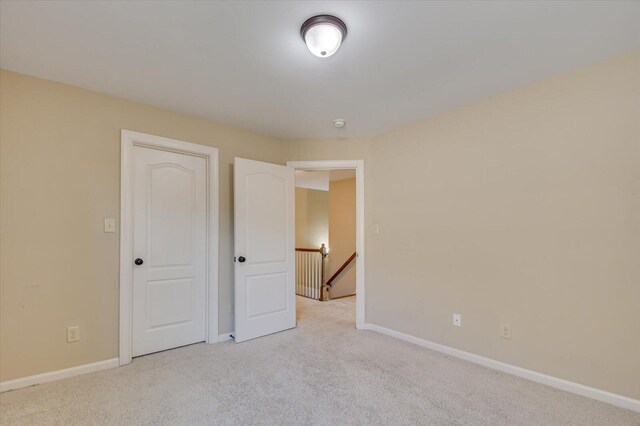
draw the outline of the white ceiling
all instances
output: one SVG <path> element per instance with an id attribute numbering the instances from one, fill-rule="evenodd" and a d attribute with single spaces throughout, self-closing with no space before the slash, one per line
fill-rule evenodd
<path id="1" fill-rule="evenodd" d="M 334 169 L 330 170 L 313 170 L 309 171 L 305 170 L 295 170 L 295 181 L 296 187 L 319 190 L 325 191 L 329 191 L 329 181 L 337 181 L 355 177 L 355 169 Z"/>
<path id="2" fill-rule="evenodd" d="M 330 170 L 309 171 L 301 170 L 295 170 L 295 186 L 299 188 L 314 189 L 314 190 L 329 191 Z"/>
<path id="3" fill-rule="evenodd" d="M 142 2 L 98 1 L 0 1 L 0 66 L 8 69 L 136 100 L 280 137 L 295 138 L 369 136 L 577 67 L 640 47 L 640 1 L 545 2 L 517 2 L 293 1 L 217 2 L 185 1 Z M 332 58 L 318 59 L 308 52 L 300 37 L 298 28 L 306 18 L 318 13 L 334 13 L 348 24 L 349 33 L 341 49 Z M 339 130 L 332 127 L 333 119 L 346 118 L 347 126 Z"/>

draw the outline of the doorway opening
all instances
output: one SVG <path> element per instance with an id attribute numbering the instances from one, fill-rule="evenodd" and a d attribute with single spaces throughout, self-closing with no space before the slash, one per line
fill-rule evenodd
<path id="1" fill-rule="evenodd" d="M 355 298 L 355 306 L 356 328 L 364 328 L 364 210 L 363 199 L 364 177 L 362 161 L 295 161 L 287 164 L 295 169 L 296 183 L 295 199 L 296 203 L 296 294 L 302 297 L 324 301 L 346 298 Z"/>

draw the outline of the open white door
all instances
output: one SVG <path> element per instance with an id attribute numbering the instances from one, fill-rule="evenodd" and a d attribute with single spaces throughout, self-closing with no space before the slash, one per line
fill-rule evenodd
<path id="1" fill-rule="evenodd" d="M 239 158 L 235 158 L 234 172 L 235 214 L 235 341 L 240 342 L 295 327 L 296 323 L 295 290 L 294 274 L 295 270 L 294 254 L 295 210 L 294 197 L 295 191 L 294 172 L 293 168 Z"/>

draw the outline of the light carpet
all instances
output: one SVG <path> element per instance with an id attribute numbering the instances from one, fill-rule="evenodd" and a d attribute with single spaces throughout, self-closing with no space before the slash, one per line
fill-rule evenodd
<path id="1" fill-rule="evenodd" d="M 133 359 L 132 365 L 0 394 L 0 418 L 3 425 L 490 425 L 640 425 L 640 414 L 592 400 L 463 361 L 374 332 L 355 330 L 355 298 L 321 302 L 298 298 L 298 328 L 239 344 L 230 341 L 214 345 L 199 344 Z"/>

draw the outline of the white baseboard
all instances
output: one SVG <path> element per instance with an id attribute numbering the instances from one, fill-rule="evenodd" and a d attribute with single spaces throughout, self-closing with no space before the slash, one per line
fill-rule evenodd
<path id="1" fill-rule="evenodd" d="M 640 401 L 632 398 L 598 389 L 512 365 L 436 343 L 397 331 L 374 324 L 368 323 L 362 328 L 388 335 L 424 347 L 474 363 L 556 388 L 630 410 L 640 412 Z"/>
<path id="2" fill-rule="evenodd" d="M 18 389 L 38 384 L 41 384 L 84 374 L 117 367 L 119 366 L 119 357 L 73 367 L 44 373 L 34 375 L 7 381 L 0 382 L 0 392 Z"/>
<path id="3" fill-rule="evenodd" d="M 221 342 L 229 340 L 233 339 L 232 338 L 231 335 L 232 337 L 233 332 L 228 332 L 230 333 L 227 333 L 219 335 L 216 341 L 217 342 Z"/>

